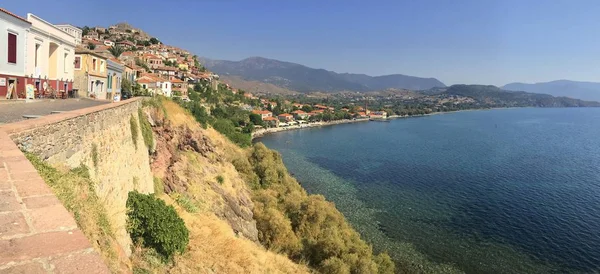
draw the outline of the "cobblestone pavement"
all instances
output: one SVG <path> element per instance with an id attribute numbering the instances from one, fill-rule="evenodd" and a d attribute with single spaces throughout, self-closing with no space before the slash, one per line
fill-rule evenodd
<path id="1" fill-rule="evenodd" d="M 68 111 L 111 103 L 107 101 L 99 101 L 88 99 L 57 99 L 53 100 L 39 100 L 29 103 L 23 101 L 13 102 L 0 101 L 0 124 L 10 123 L 22 120 L 24 120 L 23 115 L 42 115 L 40 116 L 50 115 L 52 111 Z"/>

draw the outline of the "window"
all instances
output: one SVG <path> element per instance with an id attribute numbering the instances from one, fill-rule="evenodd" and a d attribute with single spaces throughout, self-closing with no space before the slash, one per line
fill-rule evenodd
<path id="1" fill-rule="evenodd" d="M 101 60 L 100 63 L 100 72 L 104 72 L 104 61 Z"/>
<path id="2" fill-rule="evenodd" d="M 94 58 L 92 60 L 93 65 L 92 63 L 93 71 L 95 71 L 97 70 L 97 60 L 98 59 Z"/>
<path id="3" fill-rule="evenodd" d="M 64 70 L 65 74 L 68 70 L 67 70 L 68 68 L 67 63 L 68 57 L 68 53 L 64 53 L 64 58 L 63 62 Z"/>
<path id="4" fill-rule="evenodd" d="M 74 61 L 74 68 L 78 70 L 81 69 L 81 56 L 75 56 Z M 36 65 L 37 67 L 37 64 Z"/>
<path id="5" fill-rule="evenodd" d="M 41 47 L 41 44 L 36 43 L 35 46 L 35 55 L 34 59 L 35 57 L 34 63 L 35 61 L 35 66 L 37 69 L 38 65 L 38 57 L 39 51 Z"/>
<path id="6" fill-rule="evenodd" d="M 7 57 L 8 63 L 16 64 L 17 62 L 17 35 L 13 33 L 8 33 L 8 59 Z"/>

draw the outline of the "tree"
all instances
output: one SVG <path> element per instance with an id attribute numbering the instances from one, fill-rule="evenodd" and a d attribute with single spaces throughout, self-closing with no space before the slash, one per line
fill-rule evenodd
<path id="1" fill-rule="evenodd" d="M 116 58 L 117 58 L 126 50 L 120 46 L 114 46 L 114 45 L 109 48 L 109 52 Z"/>
<path id="2" fill-rule="evenodd" d="M 153 37 L 151 38 L 150 38 L 149 42 L 152 44 L 158 44 L 160 41 L 157 39 Z"/>
<path id="3" fill-rule="evenodd" d="M 131 92 L 132 90 L 132 84 L 128 79 L 124 78 L 123 78 L 121 82 L 121 87 L 122 91 L 126 91 Z"/>
<path id="4" fill-rule="evenodd" d="M 90 42 L 88 43 L 88 47 L 90 50 L 94 50 L 96 47 L 96 45 Z"/>
<path id="5" fill-rule="evenodd" d="M 104 34 L 110 34 L 109 30 L 107 29 L 105 29 Z"/>
<path id="6" fill-rule="evenodd" d="M 144 41 L 143 44 L 146 48 L 147 47 L 151 45 L 152 44 L 148 41 Z"/>
<path id="7" fill-rule="evenodd" d="M 251 113 L 249 117 L 252 124 L 257 125 L 259 125 L 264 126 L 264 122 L 259 114 Z"/>
<path id="8" fill-rule="evenodd" d="M 90 30 L 91 29 L 87 26 L 84 26 L 82 29 L 82 36 L 84 36 L 88 35 L 88 34 Z"/>

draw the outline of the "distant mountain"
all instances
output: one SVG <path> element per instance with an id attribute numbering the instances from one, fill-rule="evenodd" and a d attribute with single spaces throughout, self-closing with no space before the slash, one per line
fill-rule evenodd
<path id="1" fill-rule="evenodd" d="M 600 83 L 562 80 L 532 84 L 518 83 L 514 83 L 508 84 L 502 87 L 503 89 L 515 91 L 522 91 L 549 94 L 555 96 L 563 96 L 585 100 L 589 100 L 600 101 Z"/>
<path id="2" fill-rule="evenodd" d="M 335 72 L 322 69 L 316 69 L 307 67 L 299 64 L 258 57 L 253 57 L 238 61 L 214 60 L 206 58 L 201 58 L 200 61 L 207 68 L 212 71 L 222 75 L 229 75 L 238 76 L 246 80 L 268 83 L 291 90 L 301 92 L 310 92 L 321 91 L 328 92 L 351 91 L 363 92 L 377 90 L 382 90 L 390 88 L 419 90 L 423 89 L 427 89 L 438 86 L 444 87 L 446 85 L 434 78 L 422 78 L 397 74 L 374 77 L 362 74 L 351 74 L 347 73 L 339 74 Z"/>
<path id="3" fill-rule="evenodd" d="M 436 89 L 439 94 L 452 95 L 468 97 L 475 99 L 480 104 L 485 104 L 494 107 L 523 107 L 527 106 L 540 107 L 599 107 L 600 103 L 593 101 L 586 101 L 565 97 L 556 97 L 546 94 L 532 93 L 521 91 L 510 91 L 504 90 L 495 86 L 475 85 L 453 85 L 446 89 Z"/>
<path id="4" fill-rule="evenodd" d="M 221 79 L 223 82 L 232 86 L 233 87 L 255 94 L 260 95 L 264 94 L 277 95 L 291 95 L 295 93 L 284 88 L 267 83 L 257 81 L 253 81 L 245 80 L 237 76 L 220 75 Z"/>

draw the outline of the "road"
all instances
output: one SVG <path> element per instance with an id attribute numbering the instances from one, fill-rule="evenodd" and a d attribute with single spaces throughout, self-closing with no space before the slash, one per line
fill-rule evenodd
<path id="1" fill-rule="evenodd" d="M 105 101 L 98 101 L 87 99 L 58 99 L 54 100 L 43 100 L 30 103 L 18 102 L 0 102 L 0 124 L 10 123 L 22 120 L 24 120 L 23 115 L 50 115 L 52 111 L 67 111 L 90 107 L 110 103 Z"/>

